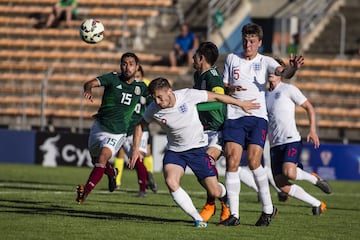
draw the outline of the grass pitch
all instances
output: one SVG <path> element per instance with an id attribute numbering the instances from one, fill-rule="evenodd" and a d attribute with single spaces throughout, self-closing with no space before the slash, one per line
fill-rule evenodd
<path id="1" fill-rule="evenodd" d="M 88 240 L 109 239 L 154 239 L 159 240 L 210 239 L 308 239 L 359 239 L 360 233 L 360 182 L 331 181 L 333 194 L 327 195 L 308 183 L 303 182 L 299 184 L 317 198 L 325 202 L 328 206 L 328 210 L 321 216 L 312 216 L 311 207 L 295 199 L 291 199 L 285 203 L 278 202 L 276 194 L 271 187 L 273 203 L 279 208 L 279 213 L 269 227 L 255 227 L 254 225 L 261 212 L 261 206 L 257 201 L 257 194 L 242 184 L 240 198 L 240 216 L 241 225 L 237 227 L 219 227 L 215 225 L 219 220 L 220 206 L 217 201 L 218 212 L 210 219 L 208 229 L 194 229 L 192 220 L 174 203 L 164 184 L 163 177 L 159 172 L 154 174 L 159 187 L 159 192 L 155 194 L 149 191 L 146 198 L 136 198 L 138 188 L 136 177 L 136 172 L 131 170 L 124 170 L 122 181 L 122 189 L 111 193 L 107 192 L 107 179 L 105 175 L 100 183 L 89 196 L 83 205 L 78 205 L 75 201 L 75 186 L 80 183 L 85 183 L 90 172 L 90 168 L 65 167 L 49 168 L 33 165 L 0 164 L 0 238 L 5 240 L 18 239 L 84 239 Z M 205 202 L 206 196 L 205 192 L 200 186 L 193 175 L 185 175 L 182 181 L 182 186 L 191 196 L 196 207 L 200 210 Z"/>

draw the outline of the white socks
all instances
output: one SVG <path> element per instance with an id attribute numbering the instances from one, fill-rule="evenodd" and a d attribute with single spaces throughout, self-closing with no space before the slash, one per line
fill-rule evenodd
<path id="1" fill-rule="evenodd" d="M 233 215 L 237 218 L 239 218 L 239 203 L 240 183 L 240 179 L 238 173 L 239 172 L 226 172 L 225 177 L 225 183 L 227 191 L 227 195 L 230 207 L 230 211 L 232 215 Z"/>
<path id="2" fill-rule="evenodd" d="M 293 197 L 305 202 L 315 207 L 320 205 L 320 201 L 315 198 L 309 194 L 301 187 L 295 184 L 293 184 L 292 186 L 291 184 L 290 190 L 288 194 Z"/>
<path id="3" fill-rule="evenodd" d="M 224 197 L 226 195 L 227 191 L 225 187 L 222 183 L 218 182 L 218 183 L 222 190 L 220 198 Z"/>
<path id="4" fill-rule="evenodd" d="M 263 212 L 267 214 L 272 214 L 273 210 L 273 206 L 270 193 L 269 187 L 268 178 L 267 174 L 265 170 L 262 166 L 259 166 L 258 168 L 252 171 L 254 175 L 255 180 L 259 189 L 259 195 L 261 199 L 261 201 L 263 205 Z"/>
<path id="5" fill-rule="evenodd" d="M 251 171 L 248 166 L 244 166 L 246 167 L 239 167 L 238 169 L 238 173 L 240 180 L 240 182 L 244 183 L 246 185 L 251 188 L 255 191 L 258 192 L 258 188 L 255 181 L 253 173 Z"/>
<path id="6" fill-rule="evenodd" d="M 301 168 L 297 167 L 296 179 L 294 180 L 305 180 L 313 184 L 314 185 L 315 185 L 318 179 L 313 175 L 307 172 L 302 170 Z"/>
<path id="7" fill-rule="evenodd" d="M 189 195 L 180 187 L 180 188 L 175 191 L 176 192 L 171 192 L 173 199 L 182 210 L 189 215 L 195 220 L 197 220 L 204 221 L 195 207 Z"/>

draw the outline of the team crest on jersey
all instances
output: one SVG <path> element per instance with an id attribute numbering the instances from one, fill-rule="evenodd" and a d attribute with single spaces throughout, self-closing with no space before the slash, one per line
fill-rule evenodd
<path id="1" fill-rule="evenodd" d="M 261 64 L 262 63 L 253 63 L 254 72 L 255 71 L 260 71 L 262 67 Z"/>
<path id="2" fill-rule="evenodd" d="M 182 104 L 184 105 L 179 106 L 179 108 L 178 108 L 180 113 L 184 113 L 188 111 L 188 109 L 186 105 L 187 104 Z"/>
<path id="3" fill-rule="evenodd" d="M 134 90 L 134 92 L 136 95 L 140 95 L 141 94 L 141 90 L 139 86 L 136 86 Z"/>
<path id="4" fill-rule="evenodd" d="M 275 94 L 275 99 L 279 99 L 281 95 L 281 94 L 282 93 L 278 92 L 276 93 Z"/>
<path id="5" fill-rule="evenodd" d="M 122 85 L 121 84 L 115 87 L 118 89 L 122 89 Z"/>

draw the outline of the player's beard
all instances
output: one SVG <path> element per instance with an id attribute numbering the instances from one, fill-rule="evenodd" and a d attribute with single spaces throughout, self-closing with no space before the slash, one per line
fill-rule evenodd
<path id="1" fill-rule="evenodd" d="M 123 74 L 125 80 L 128 81 L 134 79 L 135 75 L 134 73 L 127 71 L 126 70 Z"/>

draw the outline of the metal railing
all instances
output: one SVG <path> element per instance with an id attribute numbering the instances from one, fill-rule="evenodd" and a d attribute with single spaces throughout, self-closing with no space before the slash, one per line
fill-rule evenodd
<path id="1" fill-rule="evenodd" d="M 207 38 L 209 39 L 210 36 L 212 32 L 216 29 L 221 27 L 223 22 L 227 19 L 235 8 L 237 6 L 243 1 L 241 0 L 224 1 L 220 0 L 210 0 L 208 4 L 208 9 L 207 30 Z"/>

